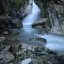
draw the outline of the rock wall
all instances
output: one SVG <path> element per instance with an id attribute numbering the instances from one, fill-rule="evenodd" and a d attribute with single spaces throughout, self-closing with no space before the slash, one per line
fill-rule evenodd
<path id="1" fill-rule="evenodd" d="M 64 18 L 63 16 L 64 14 L 63 10 L 64 12 L 64 6 L 55 4 L 52 5 L 54 6 L 50 6 L 48 10 L 49 14 L 49 18 L 51 23 L 52 28 L 51 26 L 51 33 L 54 34 L 60 35 L 64 35 L 64 28 L 63 27 L 64 21 L 63 17 Z"/>
<path id="2" fill-rule="evenodd" d="M 0 33 L 1 33 L 5 31 L 10 31 L 8 30 L 13 29 L 22 28 L 23 24 L 22 26 L 22 19 L 28 14 L 30 13 L 27 13 L 31 11 L 29 10 L 28 9 L 29 4 L 32 6 L 32 1 L 31 4 L 29 2 L 29 0 L 0 0 L 0 30 L 1 28 Z"/>
<path id="3" fill-rule="evenodd" d="M 48 18 L 48 22 L 47 22 L 50 27 L 50 31 L 52 34 L 63 35 L 64 35 L 64 1 L 62 0 L 38 0 L 40 1 L 36 0 L 35 0 L 36 4 L 40 7 L 41 11 L 41 15 L 44 19 L 44 17 Z"/>
<path id="4" fill-rule="evenodd" d="M 7 1 L 3 0 L 1 2 L 4 8 L 5 12 L 5 14 L 15 17 L 14 16 L 16 17 L 20 14 L 20 8 L 23 8 L 21 11 L 24 11 L 25 10 L 27 5 L 28 5 L 29 1 L 29 0 L 24 1 L 26 0 L 5 0 Z M 22 13 L 23 16 L 23 12 Z"/>

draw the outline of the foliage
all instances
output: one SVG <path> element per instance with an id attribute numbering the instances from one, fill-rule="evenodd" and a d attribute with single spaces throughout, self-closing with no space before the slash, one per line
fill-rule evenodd
<path id="1" fill-rule="evenodd" d="M 27 3 L 28 3 L 29 0 L 12 0 L 12 5 L 16 8 L 22 7 L 23 6 Z"/>

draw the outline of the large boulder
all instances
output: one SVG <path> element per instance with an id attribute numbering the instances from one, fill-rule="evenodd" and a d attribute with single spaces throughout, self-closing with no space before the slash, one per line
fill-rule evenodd
<path id="1" fill-rule="evenodd" d="M 49 49 L 44 46 L 39 46 L 37 47 L 36 47 L 34 51 L 35 55 L 40 56 L 46 55 L 49 54 L 57 55 L 57 53 Z"/>
<path id="2" fill-rule="evenodd" d="M 1 58 L 0 62 L 1 62 L 4 63 L 5 61 L 5 63 L 8 62 L 14 59 L 14 55 L 9 52 L 4 52 L 4 51 L 0 53 L 0 60 Z M 2 62 L 2 61 L 3 61 L 3 62 Z"/>
<path id="3" fill-rule="evenodd" d="M 32 59 L 33 64 L 58 64 L 58 62 L 55 55 L 44 55 L 42 56 L 37 56 L 39 57 L 35 56 L 34 55 L 33 61 Z"/>

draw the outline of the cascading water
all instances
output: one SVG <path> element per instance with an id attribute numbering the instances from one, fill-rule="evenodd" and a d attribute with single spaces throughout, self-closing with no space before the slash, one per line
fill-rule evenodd
<path id="1" fill-rule="evenodd" d="M 29 1 L 32 1 L 32 5 L 30 4 L 28 5 L 32 6 L 32 10 L 29 12 L 32 12 L 28 15 L 26 15 L 28 16 L 24 18 L 22 22 L 23 22 L 23 30 L 27 33 L 34 31 L 33 30 L 31 26 L 33 22 L 37 21 L 40 15 L 40 10 L 37 5 L 36 5 L 34 1 L 31 0 Z M 30 6 L 29 8 L 31 9 Z"/>
<path id="2" fill-rule="evenodd" d="M 47 44 L 44 46 L 47 47 L 47 48 L 52 50 L 58 52 L 58 54 L 64 54 L 64 37 L 55 35 L 44 35 L 40 34 L 36 34 L 34 35 L 41 38 L 45 38 L 47 40 Z"/>
<path id="3" fill-rule="evenodd" d="M 37 43 L 31 42 L 31 44 L 28 40 L 33 37 L 36 36 L 36 37 L 45 38 L 47 41 L 46 47 L 52 50 L 56 50 L 57 52 L 62 53 L 63 52 L 64 54 L 64 37 L 57 36 L 55 35 L 56 36 L 52 35 L 45 35 L 39 34 L 44 30 L 39 29 L 35 28 L 37 29 L 33 29 L 31 26 L 31 25 L 33 22 L 38 20 L 38 15 L 39 17 L 40 10 L 37 5 L 36 5 L 34 1 L 33 2 L 33 7 L 31 12 L 28 16 L 24 18 L 23 23 L 23 28 L 21 28 L 19 36 L 19 38 L 22 43 L 26 43 L 27 44 L 36 46 L 39 45 L 43 45 L 43 43 L 35 42 Z"/>
<path id="4" fill-rule="evenodd" d="M 32 23 L 37 21 L 40 16 L 40 10 L 37 5 L 36 5 L 34 1 L 32 3 L 32 8 L 31 13 L 24 18 L 22 22 L 23 22 L 23 28 L 21 28 L 19 35 L 19 37 L 20 41 L 27 44 L 32 44 L 28 42 L 29 38 L 32 38 L 36 32 L 37 33 L 38 33 L 42 30 L 40 28 L 40 31 L 37 29 L 33 29 L 31 26 Z M 32 45 L 34 44 L 33 42 Z M 33 0 L 29 0 L 31 1 Z M 29 5 L 30 5 L 30 4 L 29 3 Z M 30 9 L 30 6 L 29 7 Z M 28 37 L 27 38 L 27 36 L 28 36 Z M 36 46 L 36 43 L 35 44 Z"/>
<path id="5" fill-rule="evenodd" d="M 24 19 L 22 22 L 23 22 L 23 27 L 27 26 L 25 25 L 31 25 L 35 20 L 36 22 L 40 13 L 40 9 L 38 7 L 33 0 L 33 4 L 32 9 L 30 14 L 25 18 Z"/>

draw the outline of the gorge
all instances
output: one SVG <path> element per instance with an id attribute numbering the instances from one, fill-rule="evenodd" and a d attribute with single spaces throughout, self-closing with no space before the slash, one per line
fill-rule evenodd
<path id="1" fill-rule="evenodd" d="M 0 64 L 64 64 L 64 1 L 62 0 L 13 0 L 15 1 L 11 0 L 1 0 L 0 3 Z"/>

